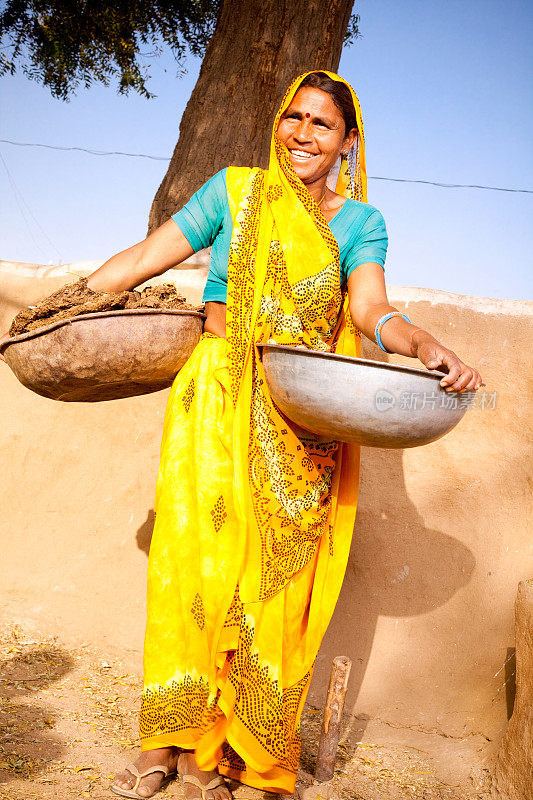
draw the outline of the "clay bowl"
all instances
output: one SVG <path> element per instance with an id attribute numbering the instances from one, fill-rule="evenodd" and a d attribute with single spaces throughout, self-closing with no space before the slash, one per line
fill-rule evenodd
<path id="1" fill-rule="evenodd" d="M 205 317 L 202 313 L 186 310 L 132 309 L 90 313 L 52 324 L 12 338 L 1 345 L 0 349 L 11 369 L 22 384 L 38 394 L 54 400 L 92 402 L 129 397 L 157 391 L 169 386 L 194 349 L 201 335 Z"/>
<path id="2" fill-rule="evenodd" d="M 337 440 L 357 443 L 365 446 L 385 448 L 409 448 L 433 442 L 449 432 L 462 418 L 474 400 L 475 392 L 448 393 L 438 384 L 443 376 L 442 372 L 399 366 L 375 361 L 267 343 L 259 345 L 268 386 L 274 402 L 286 417 L 310 432 Z"/>

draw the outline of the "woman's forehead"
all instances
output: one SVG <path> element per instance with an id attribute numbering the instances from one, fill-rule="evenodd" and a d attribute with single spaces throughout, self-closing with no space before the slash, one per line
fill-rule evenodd
<path id="1" fill-rule="evenodd" d="M 331 118 L 343 120 L 341 113 L 328 93 L 320 89 L 306 86 L 298 90 L 286 108 L 285 113 L 290 110 L 297 110 L 305 114 L 307 112 L 314 116 L 316 115 L 321 116 L 325 114 Z"/>

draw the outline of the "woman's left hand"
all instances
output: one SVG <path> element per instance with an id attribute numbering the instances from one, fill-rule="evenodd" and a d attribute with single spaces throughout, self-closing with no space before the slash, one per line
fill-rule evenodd
<path id="1" fill-rule="evenodd" d="M 431 337 L 431 340 L 422 340 L 417 348 L 417 358 L 429 369 L 437 369 L 448 374 L 441 380 L 440 384 L 447 392 L 456 391 L 460 392 L 476 390 L 483 385 L 480 373 L 474 368 L 463 363 L 454 352 L 446 348 Z"/>

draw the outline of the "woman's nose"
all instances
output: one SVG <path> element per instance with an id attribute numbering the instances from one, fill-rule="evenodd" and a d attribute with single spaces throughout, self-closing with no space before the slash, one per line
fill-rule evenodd
<path id="1" fill-rule="evenodd" d="M 293 137 L 300 142 L 309 141 L 312 139 L 312 127 L 309 120 L 303 119 L 296 128 L 293 133 Z"/>

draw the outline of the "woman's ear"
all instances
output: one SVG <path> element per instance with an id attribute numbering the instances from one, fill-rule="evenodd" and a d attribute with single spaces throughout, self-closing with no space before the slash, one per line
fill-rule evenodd
<path id="1" fill-rule="evenodd" d="M 354 144 L 356 140 L 358 132 L 357 128 L 353 128 L 345 138 L 343 142 L 342 153 L 347 153 L 351 148 Z"/>

